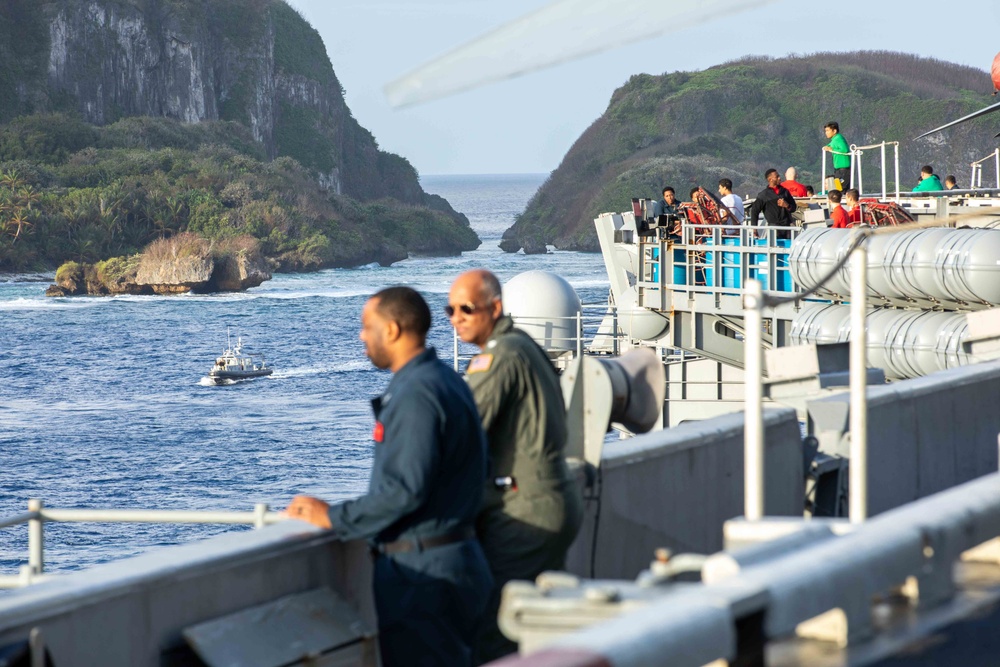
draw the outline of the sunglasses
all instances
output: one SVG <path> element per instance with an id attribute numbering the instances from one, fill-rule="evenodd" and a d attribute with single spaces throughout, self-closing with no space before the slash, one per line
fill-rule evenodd
<path id="1" fill-rule="evenodd" d="M 466 303 L 456 307 L 451 305 L 447 305 L 443 308 L 445 313 L 450 319 L 458 311 L 460 311 L 466 315 L 471 315 L 477 311 L 482 306 L 478 306 L 472 303 Z"/>

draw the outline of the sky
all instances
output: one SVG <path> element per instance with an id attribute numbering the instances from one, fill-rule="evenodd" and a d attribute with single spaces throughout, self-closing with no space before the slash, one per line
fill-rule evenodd
<path id="1" fill-rule="evenodd" d="M 355 118 L 374 134 L 381 148 L 404 156 L 423 175 L 460 174 L 548 173 L 556 168 L 575 140 L 605 111 L 612 94 L 634 74 L 700 70 L 748 55 L 782 56 L 832 51 L 887 50 L 906 52 L 988 70 L 1000 47 L 1000 0 L 967 0 L 953 5 L 935 0 L 893 0 L 825 2 L 782 0 L 643 41 L 629 42 L 629 34 L 607 34 L 608 42 L 626 46 L 416 106 L 393 110 L 382 91 L 385 85 L 421 65 L 505 23 L 548 5 L 548 0 L 342 0 L 287 0 L 319 31 Z M 573 40 L 575 35 L 553 32 L 552 40 Z M 984 89 L 983 106 L 997 100 Z M 679 0 L 663 0 L 664 12 Z"/>

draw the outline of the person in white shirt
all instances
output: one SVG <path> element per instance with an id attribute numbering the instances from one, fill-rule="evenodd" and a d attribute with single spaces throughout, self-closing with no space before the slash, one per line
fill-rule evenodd
<path id="1" fill-rule="evenodd" d="M 723 224 L 739 226 L 743 224 L 744 218 L 744 204 L 742 198 L 732 192 L 733 183 L 729 178 L 724 178 L 719 180 L 718 189 L 723 206 L 720 212 Z M 740 233 L 736 230 L 727 230 L 723 233 L 728 236 L 734 236 Z"/>

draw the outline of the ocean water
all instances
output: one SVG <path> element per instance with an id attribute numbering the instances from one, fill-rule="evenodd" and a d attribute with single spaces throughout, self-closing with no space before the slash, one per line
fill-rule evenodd
<path id="1" fill-rule="evenodd" d="M 387 285 L 407 284 L 423 292 L 435 316 L 430 338 L 443 358 L 452 358 L 452 331 L 442 312 L 451 280 L 463 270 L 486 266 L 504 281 L 525 270 L 544 269 L 569 279 L 586 304 L 606 300 L 607 280 L 600 255 L 566 252 L 529 256 L 501 252 L 498 240 L 545 178 L 540 175 L 424 177 L 423 186 L 465 213 L 484 242 L 478 250 L 452 258 L 414 257 L 385 268 L 375 265 L 305 274 L 280 275 L 247 293 L 197 296 L 45 298 L 46 283 L 24 277 L 0 276 L 0 518 L 24 512 L 29 498 L 39 498 L 53 508 L 251 510 L 256 501 L 280 510 L 298 492 L 336 501 L 365 491 L 372 454 L 370 398 L 382 392 L 390 375 L 369 365 L 357 336 L 359 313 L 368 295 Z M 144 524 L 46 524 L 46 571 L 67 571 L 240 527 Z M 227 342 L 227 331 L 242 336 L 246 349 L 263 354 L 276 371 L 272 377 L 212 387 L 203 378 Z M 0 529 L 0 574 L 14 574 L 27 560 L 27 528 Z"/>

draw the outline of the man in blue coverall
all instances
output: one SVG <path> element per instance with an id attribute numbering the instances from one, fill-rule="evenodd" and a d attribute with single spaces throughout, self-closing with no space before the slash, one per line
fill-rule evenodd
<path id="1" fill-rule="evenodd" d="M 361 338 L 371 363 L 395 373 L 384 394 L 372 401 L 376 421 L 373 433 L 375 453 L 368 494 L 331 506 L 316 497 L 296 496 L 286 511 L 288 515 L 334 531 L 340 539 L 369 538 L 375 557 L 373 589 L 378 617 L 380 654 L 385 667 L 404 665 L 471 665 L 471 644 L 492 587 L 492 576 L 473 528 L 486 476 L 486 444 L 475 402 L 466 383 L 425 345 L 432 318 L 426 303 L 416 291 L 406 287 L 390 287 L 372 296 L 363 308 Z"/>

